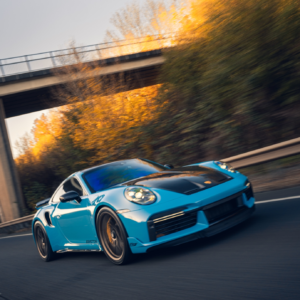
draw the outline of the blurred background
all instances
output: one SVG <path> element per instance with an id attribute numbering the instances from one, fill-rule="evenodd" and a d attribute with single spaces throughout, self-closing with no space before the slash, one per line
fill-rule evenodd
<path id="1" fill-rule="evenodd" d="M 36 202 L 50 197 L 60 182 L 75 171 L 114 160 L 141 157 L 161 163 L 179 166 L 208 160 L 225 158 L 300 137 L 300 2 L 296 0 L 191 0 L 176 1 L 148 0 L 139 2 L 130 2 L 111 13 L 108 28 L 102 38 L 103 42 L 109 42 L 113 48 L 102 52 L 102 58 L 111 57 L 157 49 L 162 49 L 165 61 L 159 72 L 157 84 L 124 92 L 127 81 L 120 75 L 109 79 L 90 78 L 70 81 L 76 76 L 102 67 L 84 62 L 94 60 L 77 50 L 78 40 L 71 41 L 69 55 L 58 57 L 61 67 L 59 75 L 71 78 L 62 88 L 52 90 L 53 97 L 60 103 L 58 108 L 47 111 L 34 121 L 31 131 L 18 139 L 15 145 L 15 159 L 27 207 L 26 213 L 33 213 Z M 239 170 L 250 177 L 256 192 L 299 186 L 300 155 L 295 155 Z M 88 34 L 95 34 L 95 29 L 92 25 Z M 89 20 L 89 15 L 83 15 L 82 20 Z"/>

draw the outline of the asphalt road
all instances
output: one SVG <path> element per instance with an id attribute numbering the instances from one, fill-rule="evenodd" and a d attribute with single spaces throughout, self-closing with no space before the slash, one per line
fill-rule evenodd
<path id="1" fill-rule="evenodd" d="M 236 228 L 208 239 L 199 240 L 175 247 L 148 254 L 138 255 L 132 264 L 123 266 L 113 266 L 105 257 L 104 253 L 69 253 L 61 254 L 57 260 L 45 264 L 39 257 L 31 236 L 15 237 L 0 240 L 0 300 L 71 299 L 140 299 L 239 299 L 291 299 L 295 300 L 300 299 L 300 198 L 283 201 L 263 203 L 257 205 L 257 210 L 251 219 Z"/>

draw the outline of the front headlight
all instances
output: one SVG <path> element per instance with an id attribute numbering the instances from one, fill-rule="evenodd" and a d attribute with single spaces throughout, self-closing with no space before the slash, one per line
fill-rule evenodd
<path id="1" fill-rule="evenodd" d="M 221 161 L 214 161 L 214 163 L 220 167 L 222 169 L 226 170 L 230 172 L 234 173 L 238 172 L 229 164 Z"/>
<path id="2" fill-rule="evenodd" d="M 143 187 L 130 187 L 125 190 L 125 196 L 127 200 L 134 202 L 138 204 L 144 205 L 148 205 L 153 203 L 156 201 L 156 197 L 154 193 L 148 189 L 147 189 Z"/>

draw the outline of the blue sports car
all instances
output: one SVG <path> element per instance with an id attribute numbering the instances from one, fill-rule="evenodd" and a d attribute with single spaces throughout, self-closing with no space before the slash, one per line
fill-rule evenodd
<path id="1" fill-rule="evenodd" d="M 74 173 L 61 183 L 51 198 L 37 203 L 38 210 L 32 222 L 33 235 L 39 254 L 44 261 L 49 261 L 59 253 L 73 251 L 104 251 L 108 259 L 115 264 L 123 264 L 128 262 L 134 253 L 144 253 L 163 247 L 177 245 L 200 238 L 212 236 L 238 224 L 249 218 L 255 209 L 255 201 L 251 185 L 246 177 L 225 163 L 217 161 L 212 161 L 175 168 L 170 165 L 163 165 L 144 159 L 130 159 L 105 164 Z"/>

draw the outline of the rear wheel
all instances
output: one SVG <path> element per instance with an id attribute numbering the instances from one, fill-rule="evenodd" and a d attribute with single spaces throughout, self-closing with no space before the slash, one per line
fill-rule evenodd
<path id="1" fill-rule="evenodd" d="M 37 221 L 34 225 L 34 235 L 36 243 L 37 248 L 40 256 L 45 262 L 51 261 L 55 256 L 55 252 L 53 252 L 50 243 L 49 239 L 45 230 L 44 227 L 40 221 Z"/>
<path id="2" fill-rule="evenodd" d="M 117 215 L 110 209 L 104 206 L 98 213 L 96 222 L 98 235 L 104 252 L 109 260 L 115 264 L 119 265 L 128 263 L 130 261 L 132 254 L 127 241 L 127 237 L 123 226 Z"/>

